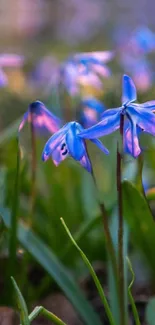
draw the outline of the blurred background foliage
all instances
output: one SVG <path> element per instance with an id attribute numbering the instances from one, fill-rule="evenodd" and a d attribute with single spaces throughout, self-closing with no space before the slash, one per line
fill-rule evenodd
<path id="1" fill-rule="evenodd" d="M 61 0 L 57 1 L 39 0 L 9 0 L 0 2 L 0 51 L 4 53 L 11 52 L 25 55 L 25 65 L 21 68 L 5 69 L 8 77 L 8 86 L 0 90 L 0 206 L 11 211 L 14 198 L 14 187 L 16 170 L 18 125 L 30 102 L 38 99 L 44 102 L 51 111 L 61 117 L 66 108 L 64 103 L 60 105 L 60 100 L 48 86 L 45 82 L 40 88 L 31 81 L 32 72 L 43 57 L 55 57 L 60 61 L 66 58 L 68 54 L 78 51 L 105 50 L 114 50 L 116 55 L 109 65 L 112 71 L 111 77 L 103 81 L 103 92 L 95 94 L 103 101 L 106 107 L 113 108 L 120 105 L 121 93 L 121 76 L 124 68 L 120 63 L 120 55 L 122 48 L 135 28 L 145 24 L 155 31 L 154 20 L 154 1 L 125 1 L 119 0 L 115 1 Z M 40 242 L 45 244 L 48 248 L 66 268 L 68 274 L 78 282 L 87 275 L 87 271 L 78 254 L 69 241 L 60 222 L 62 216 L 67 225 L 81 247 L 94 265 L 99 261 L 106 263 L 106 255 L 104 247 L 104 237 L 100 212 L 96 198 L 96 190 L 90 175 L 70 158 L 65 161 L 56 169 L 51 160 L 43 164 L 41 160 L 41 153 L 46 139 L 37 137 L 37 146 L 36 196 L 34 212 L 31 216 L 31 167 L 32 153 L 29 126 L 22 133 L 21 144 L 20 185 L 18 218 L 22 229 L 33 231 Z M 53 274 L 52 261 L 45 250 L 36 251 L 35 241 L 29 245 L 29 237 L 23 237 L 19 235 L 15 275 L 18 280 L 19 287 L 30 307 L 38 300 L 57 290 L 57 285 L 63 290 L 63 286 Z M 94 145 L 88 145 L 94 168 L 100 199 L 104 201 L 109 213 L 110 221 L 117 216 L 116 209 L 117 192 L 116 187 L 116 149 L 118 136 L 116 131 L 115 135 L 104 137 L 103 142 L 110 151 L 110 156 L 104 156 Z M 154 250 L 155 235 L 151 236 L 141 224 L 143 219 L 136 215 L 134 220 L 132 209 L 126 219 L 130 235 L 129 251 L 138 280 L 142 286 L 154 285 L 155 266 L 155 257 L 151 250 L 146 248 L 146 243 Z M 6 286 L 10 275 L 8 266 L 9 254 L 8 247 L 9 240 L 8 221 L 0 219 L 0 257 L 2 267 L 0 271 L 0 301 L 2 305 L 10 303 L 10 293 Z M 154 149 L 155 141 L 149 136 L 143 136 L 141 140 L 144 151 L 143 182 L 147 189 L 155 185 L 155 166 Z M 124 177 L 133 181 L 139 188 L 138 162 L 127 155 L 124 164 Z M 154 79 L 149 88 L 139 91 L 137 99 L 141 102 L 155 99 L 155 84 Z M 148 195 L 153 212 L 155 193 L 153 189 Z M 69 113 L 72 121 L 75 112 L 70 101 Z M 155 65 L 155 55 L 153 52 L 149 58 L 153 68 Z M 83 93 L 87 95 L 91 90 L 83 88 Z M 137 213 L 139 208 L 137 204 Z"/>

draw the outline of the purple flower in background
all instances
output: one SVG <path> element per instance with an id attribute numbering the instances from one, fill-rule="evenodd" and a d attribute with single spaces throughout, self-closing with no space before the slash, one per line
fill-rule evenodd
<path id="1" fill-rule="evenodd" d="M 133 32 L 133 33 L 129 41 L 129 46 L 133 48 L 133 51 L 138 53 L 141 54 L 145 54 L 150 53 L 150 52 L 155 50 L 155 35 L 147 26 L 143 26 L 138 28 Z"/>
<path id="2" fill-rule="evenodd" d="M 107 135 L 119 129 L 120 125 L 120 117 L 122 113 L 125 117 L 124 138 L 124 144 L 125 150 L 129 153 L 134 157 L 136 157 L 140 154 L 141 150 L 139 143 L 139 133 L 142 131 L 150 134 L 155 136 L 155 116 L 153 112 L 155 111 L 155 101 L 150 101 L 142 104 L 132 103 L 137 99 L 136 88 L 132 80 L 129 76 L 125 75 L 123 77 L 123 82 L 122 86 L 123 90 L 122 99 L 122 106 L 118 108 L 107 110 L 102 114 L 102 119 L 99 123 L 88 129 L 81 132 L 79 136 L 86 139 L 93 139 Z"/>
<path id="3" fill-rule="evenodd" d="M 63 160 L 69 156 L 70 156 L 75 160 L 79 162 L 88 172 L 92 172 L 91 163 L 87 154 L 86 146 L 85 144 L 85 140 L 79 137 L 78 134 L 84 130 L 80 124 L 76 122 L 69 122 L 64 126 L 49 139 L 46 144 L 43 151 L 42 156 L 43 161 L 45 161 L 51 158 L 56 166 L 58 166 Z M 90 139 L 93 143 L 97 145 L 105 154 L 108 154 L 109 152 L 98 139 Z"/>
<path id="4" fill-rule="evenodd" d="M 114 54 L 109 51 L 98 51 L 94 52 L 77 53 L 73 55 L 73 56 L 69 58 L 61 65 L 60 70 L 60 77 L 61 81 L 71 95 L 75 95 L 79 93 L 79 89 L 80 85 L 90 85 L 97 89 L 102 87 L 101 79 L 110 76 L 110 70 L 105 64 L 113 58 Z"/>
<path id="5" fill-rule="evenodd" d="M 106 64 L 107 62 L 111 60 L 114 54 L 109 51 L 99 51 L 97 52 L 79 53 L 75 54 L 68 58 L 63 62 L 59 64 L 55 58 L 48 56 L 42 59 L 37 65 L 30 77 L 30 81 L 33 86 L 41 87 L 45 86 L 47 91 L 51 91 L 51 88 L 57 88 L 61 85 L 66 89 L 71 96 L 75 96 L 79 94 L 80 90 L 80 86 L 91 86 L 97 89 L 102 89 L 102 84 L 101 79 L 110 76 L 110 71 Z"/>
<path id="6" fill-rule="evenodd" d="M 145 91 L 149 89 L 152 84 L 153 78 L 153 73 L 152 71 L 150 62 L 144 57 L 143 56 L 139 58 L 132 57 L 128 54 L 127 54 L 124 53 L 123 57 L 122 55 L 122 63 L 123 65 L 125 70 L 130 73 L 136 85 L 137 89 L 141 91 Z"/>
<path id="7" fill-rule="evenodd" d="M 94 98 L 88 97 L 90 98 L 86 98 L 81 101 L 81 108 L 80 117 L 80 121 L 84 128 L 87 128 L 92 126 L 98 122 L 99 122 L 103 113 L 105 109 L 103 103 L 98 100 Z"/>
<path id="8" fill-rule="evenodd" d="M 29 105 L 28 110 L 24 115 L 22 120 L 19 126 L 19 132 L 21 131 L 26 122 L 32 123 L 36 131 L 37 132 L 41 134 L 50 134 L 54 133 L 60 129 L 61 125 L 61 120 L 49 111 L 42 102 L 38 101 L 35 101 Z"/>
<path id="9" fill-rule="evenodd" d="M 34 87 L 42 88 L 45 87 L 46 91 L 51 91 L 51 86 L 54 87 L 58 85 L 60 77 L 59 74 L 59 64 L 57 60 L 52 56 L 46 56 L 39 60 L 39 61 L 34 69 L 31 73 L 29 79 L 30 84 Z"/>
<path id="10" fill-rule="evenodd" d="M 16 67 L 20 67 L 22 66 L 24 61 L 24 57 L 16 54 L 0 54 L 0 87 L 2 87 L 6 86 L 8 81 L 7 82 L 7 77 L 3 70 L 3 68 L 6 68 L 11 67 L 9 68 Z"/>

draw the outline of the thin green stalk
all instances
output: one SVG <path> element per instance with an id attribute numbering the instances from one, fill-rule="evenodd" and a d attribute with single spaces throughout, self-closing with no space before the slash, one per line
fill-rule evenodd
<path id="1" fill-rule="evenodd" d="M 16 300 L 18 308 L 20 315 L 20 320 L 22 325 L 30 325 L 30 323 L 28 315 L 28 311 L 27 306 L 21 292 L 20 291 L 20 290 L 14 278 L 12 276 L 11 279 L 16 295 Z"/>
<path id="2" fill-rule="evenodd" d="M 48 311 L 48 310 L 41 306 L 39 306 L 35 308 L 33 312 L 29 315 L 29 318 L 30 324 L 37 316 L 42 315 L 47 319 L 51 321 L 53 323 L 57 325 L 66 325 L 66 323 L 65 323 L 55 315 L 51 312 Z"/>
<path id="3" fill-rule="evenodd" d="M 32 225 L 32 223 L 34 212 L 35 207 L 36 191 L 36 177 L 37 161 L 36 144 L 36 139 L 34 126 L 33 121 L 33 115 L 31 112 L 31 121 L 30 125 L 31 127 L 31 139 L 32 157 L 32 162 L 31 160 L 32 165 L 32 169 L 31 184 L 31 194 L 30 211 L 29 220 L 28 220 L 29 225 Z"/>
<path id="4" fill-rule="evenodd" d="M 125 309 L 126 311 L 125 304 L 125 288 L 124 273 L 124 269 L 123 248 L 123 203 L 121 177 L 122 179 L 122 162 L 123 158 L 122 154 L 123 150 L 123 142 L 124 122 L 124 116 L 125 115 L 121 114 L 120 121 L 120 125 L 121 145 L 121 149 L 119 153 L 119 149 L 117 146 L 117 183 L 118 203 L 118 270 L 119 278 L 118 276 L 119 292 L 120 312 L 120 325 L 125 325 L 126 323 L 126 316 Z"/>
<path id="5" fill-rule="evenodd" d="M 10 236 L 9 245 L 9 264 L 8 268 L 9 276 L 9 278 L 11 274 L 13 277 L 16 273 L 17 255 L 16 257 L 17 245 L 17 235 L 18 219 L 19 199 L 19 190 L 20 162 L 20 150 L 19 145 L 17 140 L 17 153 L 16 170 L 15 181 L 13 195 L 12 205 L 11 222 Z"/>
<path id="6" fill-rule="evenodd" d="M 132 276 L 131 282 L 129 286 L 128 287 L 128 294 L 132 309 L 135 322 L 135 325 L 141 325 L 140 323 L 139 316 L 134 300 L 133 295 L 132 297 L 131 289 L 135 279 L 135 277 L 132 267 L 131 263 L 128 257 L 126 257 L 126 258 L 128 265 L 129 268 L 131 272 Z"/>
<path id="7" fill-rule="evenodd" d="M 97 201 L 99 205 L 102 217 L 103 224 L 105 237 L 107 251 L 108 251 L 109 258 L 111 262 L 114 275 L 116 282 L 116 289 L 118 292 L 118 286 L 117 282 L 118 274 L 117 263 L 114 246 L 113 243 L 112 238 L 109 227 L 108 220 L 108 216 L 104 203 L 99 200 L 98 195 L 97 197 Z M 92 178 L 96 189 L 97 191 L 97 185 L 93 169 L 93 165 L 92 168 L 92 173 L 91 171 Z M 87 153 L 88 157 L 89 157 L 89 153 L 88 152 L 86 143 L 85 142 L 85 146 Z"/>
<path id="8" fill-rule="evenodd" d="M 75 241 L 70 232 L 68 228 L 63 219 L 62 217 L 61 219 L 60 219 L 65 229 L 65 230 L 73 244 L 79 252 L 84 262 L 88 268 L 91 275 L 93 279 L 99 294 L 104 307 L 108 318 L 109 320 L 110 325 L 116 325 L 112 314 L 106 297 L 104 291 L 100 282 L 90 262 L 85 254 L 78 245 Z"/>

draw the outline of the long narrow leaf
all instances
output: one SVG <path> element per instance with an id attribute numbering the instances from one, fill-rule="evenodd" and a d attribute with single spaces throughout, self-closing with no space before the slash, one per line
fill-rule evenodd
<path id="1" fill-rule="evenodd" d="M 30 325 L 30 323 L 28 313 L 27 307 L 24 299 L 18 287 L 16 282 L 12 276 L 11 279 L 11 280 L 15 290 L 17 299 L 17 303 L 20 315 L 21 324 L 24 325 Z"/>
<path id="2" fill-rule="evenodd" d="M 135 277 L 132 267 L 131 263 L 128 257 L 126 257 L 129 269 L 130 269 L 132 276 L 131 282 L 128 287 L 128 293 L 132 309 L 134 317 L 135 323 L 135 325 L 141 325 L 140 322 L 139 317 L 136 306 L 134 300 L 133 295 L 132 297 L 131 289 L 134 282 Z"/>
<path id="3" fill-rule="evenodd" d="M 61 217 L 61 221 L 69 237 L 73 244 L 79 252 L 84 262 L 88 268 L 93 279 L 99 294 L 104 307 L 108 318 L 109 320 L 110 325 L 115 325 L 115 320 L 114 322 L 113 316 L 110 309 L 107 299 L 104 293 L 104 291 L 100 282 L 92 266 L 87 257 L 81 249 L 77 244 L 71 234 L 63 219 Z"/>
<path id="4" fill-rule="evenodd" d="M 124 212 L 124 216 L 128 224 L 129 228 L 131 232 L 132 240 L 137 247 L 141 250 L 148 262 L 148 263 L 155 275 L 155 257 L 154 253 L 155 241 L 155 224 L 146 200 L 143 196 L 137 189 L 134 185 L 127 181 L 123 181 L 123 194 Z"/>
<path id="5" fill-rule="evenodd" d="M 87 325 L 101 325 L 101 321 L 90 305 L 86 300 L 82 294 L 81 291 L 65 268 L 50 249 L 29 229 L 20 222 L 19 221 L 18 228 L 18 240 L 22 245 L 42 266 L 51 276 L 57 283 L 64 292 L 71 302 L 83 320 Z M 10 213 L 8 209 L 0 208 L 0 214 L 2 217 L 6 226 L 10 228 L 11 223 L 10 222 Z"/>
<path id="6" fill-rule="evenodd" d="M 41 306 L 37 306 L 29 316 L 29 319 L 31 323 L 37 316 L 42 315 L 47 319 L 51 321 L 53 323 L 57 325 L 66 325 L 66 323 L 65 323 L 55 315 L 52 313 L 48 311 L 48 310 Z"/>

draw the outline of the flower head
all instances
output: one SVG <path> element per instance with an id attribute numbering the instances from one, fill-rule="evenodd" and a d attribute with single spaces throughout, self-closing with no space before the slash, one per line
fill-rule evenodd
<path id="1" fill-rule="evenodd" d="M 111 133 L 119 129 L 120 125 L 120 117 L 122 113 L 125 117 L 124 138 L 124 146 L 130 154 L 134 157 L 136 157 L 140 154 L 141 150 L 139 143 L 139 133 L 142 131 L 150 134 L 154 136 L 155 134 L 155 116 L 153 112 L 155 109 L 155 101 L 150 101 L 142 104 L 132 103 L 137 99 L 136 88 L 132 80 L 129 76 L 125 75 L 123 77 L 122 106 L 118 108 L 107 110 L 102 114 L 102 119 L 99 123 L 88 129 L 81 132 L 79 136 L 83 138 L 90 139 L 94 139 Z"/>
<path id="2" fill-rule="evenodd" d="M 102 84 L 100 79 L 106 77 L 110 76 L 110 70 L 105 64 L 112 59 L 113 53 L 109 51 L 100 51 L 96 52 L 92 52 L 80 53 L 75 54 L 69 58 L 61 65 L 60 70 L 60 77 L 62 82 L 71 95 L 76 95 L 79 91 L 79 85 L 90 85 L 96 88 L 100 88 Z"/>
<path id="3" fill-rule="evenodd" d="M 104 105 L 98 100 L 93 97 L 89 97 L 82 100 L 81 103 L 82 108 L 80 114 L 80 121 L 82 125 L 86 128 L 93 126 L 95 124 L 100 121 L 102 115 L 105 109 Z"/>
<path id="4" fill-rule="evenodd" d="M 155 35 L 148 27 L 144 26 L 143 27 L 139 27 L 136 31 L 135 30 L 130 40 L 130 46 L 132 46 L 135 52 L 136 50 L 138 55 L 138 53 L 146 54 L 154 50 L 155 50 Z"/>
<path id="5" fill-rule="evenodd" d="M 84 130 L 80 124 L 76 122 L 69 122 L 51 137 L 47 142 L 45 146 L 42 155 L 43 162 L 50 158 L 52 158 L 53 162 L 57 167 L 66 157 L 70 156 L 75 160 L 79 162 L 88 172 L 92 172 L 91 163 L 87 154 L 86 146 L 84 140 L 77 135 Z M 98 139 L 89 139 L 96 145 L 106 154 L 110 153 L 108 151 Z"/>
<path id="6" fill-rule="evenodd" d="M 3 70 L 3 68 L 8 67 L 18 67 L 22 66 L 24 61 L 24 57 L 19 55 L 13 54 L 0 54 L 0 87 L 2 87 L 6 86 L 8 81 L 7 82 L 7 77 Z"/>
<path id="7" fill-rule="evenodd" d="M 27 112 L 25 113 L 21 122 L 19 126 L 19 132 L 21 131 L 26 122 L 32 123 L 36 131 L 42 134 L 50 134 L 57 132 L 61 126 L 61 120 L 49 111 L 42 102 L 38 101 L 35 101 L 29 105 Z"/>

